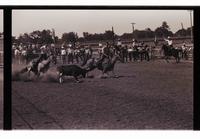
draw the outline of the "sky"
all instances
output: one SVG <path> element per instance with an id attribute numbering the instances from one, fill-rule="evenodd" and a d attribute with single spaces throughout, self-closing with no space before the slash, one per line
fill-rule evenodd
<path id="1" fill-rule="evenodd" d="M 3 32 L 3 10 L 0 10 L 0 32 Z"/>
<path id="2" fill-rule="evenodd" d="M 177 30 L 181 28 L 181 23 L 183 23 L 184 28 L 190 27 L 190 15 L 188 10 L 13 10 L 12 15 L 12 28 L 13 36 L 18 36 L 24 33 L 29 33 L 35 30 L 51 29 L 54 28 L 56 36 L 61 37 L 64 32 L 77 32 L 80 37 L 83 32 L 96 33 L 102 33 L 106 30 L 111 30 L 112 25 L 116 34 L 121 35 L 124 33 L 128 33 L 132 32 L 132 27 L 131 23 L 135 22 L 135 29 L 142 30 L 146 28 L 150 28 L 153 30 L 161 25 L 163 21 L 166 21 L 170 27 L 172 32 L 176 32 Z M 193 14 L 192 17 L 193 20 Z"/>

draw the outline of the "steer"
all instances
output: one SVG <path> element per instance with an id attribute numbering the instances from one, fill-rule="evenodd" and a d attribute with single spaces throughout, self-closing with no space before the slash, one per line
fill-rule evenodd
<path id="1" fill-rule="evenodd" d="M 87 70 L 80 67 L 76 65 L 62 65 L 57 67 L 57 71 L 59 76 L 59 83 L 63 83 L 64 79 L 63 81 L 63 76 L 73 76 L 75 78 L 76 82 L 81 82 L 78 80 L 78 76 L 82 75 L 83 78 L 87 77 L 86 76 L 87 71 L 88 72 Z"/>

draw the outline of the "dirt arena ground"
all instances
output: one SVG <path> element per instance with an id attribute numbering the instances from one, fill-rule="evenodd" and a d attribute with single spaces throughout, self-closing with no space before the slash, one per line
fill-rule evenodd
<path id="1" fill-rule="evenodd" d="M 102 79 L 97 76 L 102 72 L 95 70 L 89 74 L 96 76 L 92 78 L 81 79 L 83 83 L 75 83 L 73 78 L 65 78 L 64 84 L 59 84 L 56 80 L 56 75 L 54 67 L 41 79 L 37 80 L 34 77 L 31 82 L 25 78 L 14 78 L 12 85 L 12 125 L 13 129 L 171 129 L 193 129 L 193 62 L 184 61 L 179 64 L 173 63 L 167 63 L 163 60 L 155 60 L 157 61 L 128 63 L 117 63 L 115 69 L 116 72 L 119 76 L 119 78 L 112 78 Z"/>

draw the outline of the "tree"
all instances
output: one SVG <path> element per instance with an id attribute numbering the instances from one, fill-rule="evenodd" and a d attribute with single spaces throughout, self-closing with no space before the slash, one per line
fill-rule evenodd
<path id="1" fill-rule="evenodd" d="M 77 40 L 78 40 L 78 36 L 77 33 L 71 32 L 67 33 L 64 33 L 62 36 L 62 40 L 63 42 L 72 43 L 74 46 Z"/>
<path id="2" fill-rule="evenodd" d="M 106 40 L 112 40 L 113 38 L 113 32 L 110 30 L 109 30 L 105 31 L 105 33 L 103 34 L 103 38 Z"/>
<path id="3" fill-rule="evenodd" d="M 173 36 L 173 32 L 170 31 L 170 27 L 168 25 L 166 21 L 163 21 L 161 26 L 155 29 L 155 35 L 159 37 L 162 37 Z"/>
<path id="4" fill-rule="evenodd" d="M 175 36 L 180 37 L 187 36 L 187 30 L 185 29 L 182 29 L 178 30 L 176 33 L 175 31 Z"/>
<path id="5" fill-rule="evenodd" d="M 26 33 L 22 34 L 18 37 L 18 42 L 28 45 L 26 44 L 49 44 L 53 43 L 52 34 L 51 36 L 51 31 L 49 30 L 45 30 L 41 31 L 37 30 L 30 33 L 31 34 Z"/>
<path id="6" fill-rule="evenodd" d="M 165 20 L 164 22 L 163 20 L 162 25 L 161 27 L 169 31 L 170 30 L 169 26 Z"/>

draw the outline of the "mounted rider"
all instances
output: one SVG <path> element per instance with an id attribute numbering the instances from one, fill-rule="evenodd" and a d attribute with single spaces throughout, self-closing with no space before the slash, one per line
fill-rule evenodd
<path id="1" fill-rule="evenodd" d="M 168 46 L 172 48 L 173 48 L 173 42 L 170 36 L 168 36 L 168 39 L 165 39 L 164 37 L 164 39 L 167 43 Z"/>
<path id="2" fill-rule="evenodd" d="M 111 58 L 110 51 L 110 46 L 108 41 L 106 44 L 102 49 L 102 59 L 106 58 L 110 59 Z"/>

